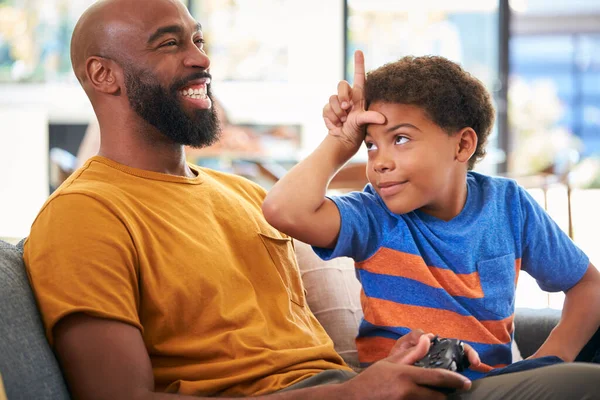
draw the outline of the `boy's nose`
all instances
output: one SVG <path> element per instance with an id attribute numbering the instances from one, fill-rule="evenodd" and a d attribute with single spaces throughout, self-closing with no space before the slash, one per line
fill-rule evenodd
<path id="1" fill-rule="evenodd" d="M 388 157 L 378 157 L 374 164 L 374 168 L 376 172 L 381 173 L 392 171 L 395 167 L 395 164 L 392 158 Z"/>

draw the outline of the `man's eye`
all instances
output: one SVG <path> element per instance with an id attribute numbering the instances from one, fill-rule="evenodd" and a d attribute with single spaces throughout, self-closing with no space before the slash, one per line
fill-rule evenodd
<path id="1" fill-rule="evenodd" d="M 199 48 L 202 49 L 204 47 L 205 41 L 203 38 L 199 38 L 194 41 Z"/>
<path id="2" fill-rule="evenodd" d="M 178 43 L 174 40 L 170 40 L 166 42 L 161 45 L 161 47 L 167 47 L 174 46 Z"/>
<path id="3" fill-rule="evenodd" d="M 406 138 L 408 137 L 401 136 L 397 136 L 396 139 L 395 144 L 397 144 L 401 145 L 406 143 L 409 142 L 410 139 Z"/>
<path id="4" fill-rule="evenodd" d="M 377 148 L 377 147 L 374 143 L 370 142 L 365 142 L 366 147 L 368 151 L 376 150 Z"/>

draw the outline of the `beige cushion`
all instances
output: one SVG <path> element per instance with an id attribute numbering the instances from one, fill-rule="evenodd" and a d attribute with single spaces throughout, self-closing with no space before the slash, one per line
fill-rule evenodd
<path id="1" fill-rule="evenodd" d="M 361 285 L 355 274 L 354 263 L 352 259 L 344 257 L 337 258 L 329 261 L 323 261 L 313 252 L 311 246 L 298 241 L 294 241 L 300 271 L 307 294 L 307 302 L 310 308 L 333 341 L 336 350 L 349 366 L 358 371 L 360 370 L 356 348 L 355 339 L 363 313 L 360 304 L 360 297 Z M 514 340 L 512 346 L 513 362 L 523 360 Z"/>
<path id="2" fill-rule="evenodd" d="M 336 350 L 342 357 L 348 365 L 356 370 L 359 366 L 355 340 L 362 314 L 360 303 L 360 294 L 361 286 L 355 275 L 353 259 L 347 258 L 339 258 L 326 262 L 322 260 L 312 251 L 311 247 L 301 242 L 295 241 L 296 254 L 304 286 L 306 290 L 307 302 L 310 308 L 333 341 Z"/>

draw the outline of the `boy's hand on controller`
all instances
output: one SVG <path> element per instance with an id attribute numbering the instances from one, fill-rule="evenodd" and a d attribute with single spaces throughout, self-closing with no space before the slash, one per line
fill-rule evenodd
<path id="1" fill-rule="evenodd" d="M 323 109 L 323 117 L 330 134 L 339 139 L 353 151 L 357 151 L 364 139 L 365 134 L 364 125 L 373 123 L 376 124 L 381 124 L 385 123 L 385 118 L 381 113 L 365 110 L 364 87 L 366 79 L 365 75 L 364 56 L 361 51 L 355 51 L 355 63 L 354 82 L 352 88 L 347 81 L 341 81 L 338 85 L 338 94 L 330 97 L 329 102 Z"/>
<path id="2" fill-rule="evenodd" d="M 390 357 L 396 354 L 403 353 L 418 345 L 420 340 L 420 337 L 424 335 L 431 341 L 435 335 L 431 333 L 426 334 L 423 330 L 419 329 L 415 329 L 404 335 L 398 339 L 388 355 Z M 430 349 L 428 347 L 427 351 Z"/>
<path id="3" fill-rule="evenodd" d="M 396 343 L 390 352 L 389 357 L 393 356 L 395 354 L 402 353 L 418 345 L 421 336 L 425 336 L 428 338 L 430 346 L 431 340 L 436 336 L 432 333 L 426 333 L 420 329 L 415 329 L 398 339 Z M 463 342 L 464 350 L 470 364 L 469 368 L 475 371 L 487 372 L 487 369 L 478 369 L 482 366 L 480 358 L 476 350 L 466 343 Z M 421 357 L 425 356 L 429 350 L 429 345 Z"/>
<path id="4" fill-rule="evenodd" d="M 463 347 L 468 360 L 470 364 L 469 369 L 480 372 L 488 372 L 490 368 L 485 368 L 482 364 L 478 353 L 468 344 L 463 342 Z"/>
<path id="5" fill-rule="evenodd" d="M 468 390 L 472 383 L 465 377 L 457 373 L 442 369 L 425 369 L 413 366 L 415 362 L 425 356 L 428 352 L 433 335 L 425 334 L 421 331 L 413 331 L 399 339 L 387 358 L 375 363 L 357 376 L 344 384 L 347 392 L 342 398 L 353 399 L 369 398 L 376 399 L 443 399 L 447 396 L 439 390 Z"/>

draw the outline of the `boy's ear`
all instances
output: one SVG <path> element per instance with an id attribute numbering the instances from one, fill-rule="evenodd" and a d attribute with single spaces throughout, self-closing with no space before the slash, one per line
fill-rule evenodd
<path id="1" fill-rule="evenodd" d="M 477 147 L 478 137 L 475 131 L 472 128 L 468 127 L 463 129 L 456 134 L 458 139 L 456 151 L 456 159 L 461 162 L 465 163 L 468 162 L 475 152 Z"/>
<path id="2" fill-rule="evenodd" d="M 89 83 L 96 91 L 108 94 L 115 95 L 120 93 L 121 86 L 119 77 L 122 75 L 119 66 L 111 60 L 103 57 L 93 56 L 86 60 L 86 73 L 89 80 Z"/>

